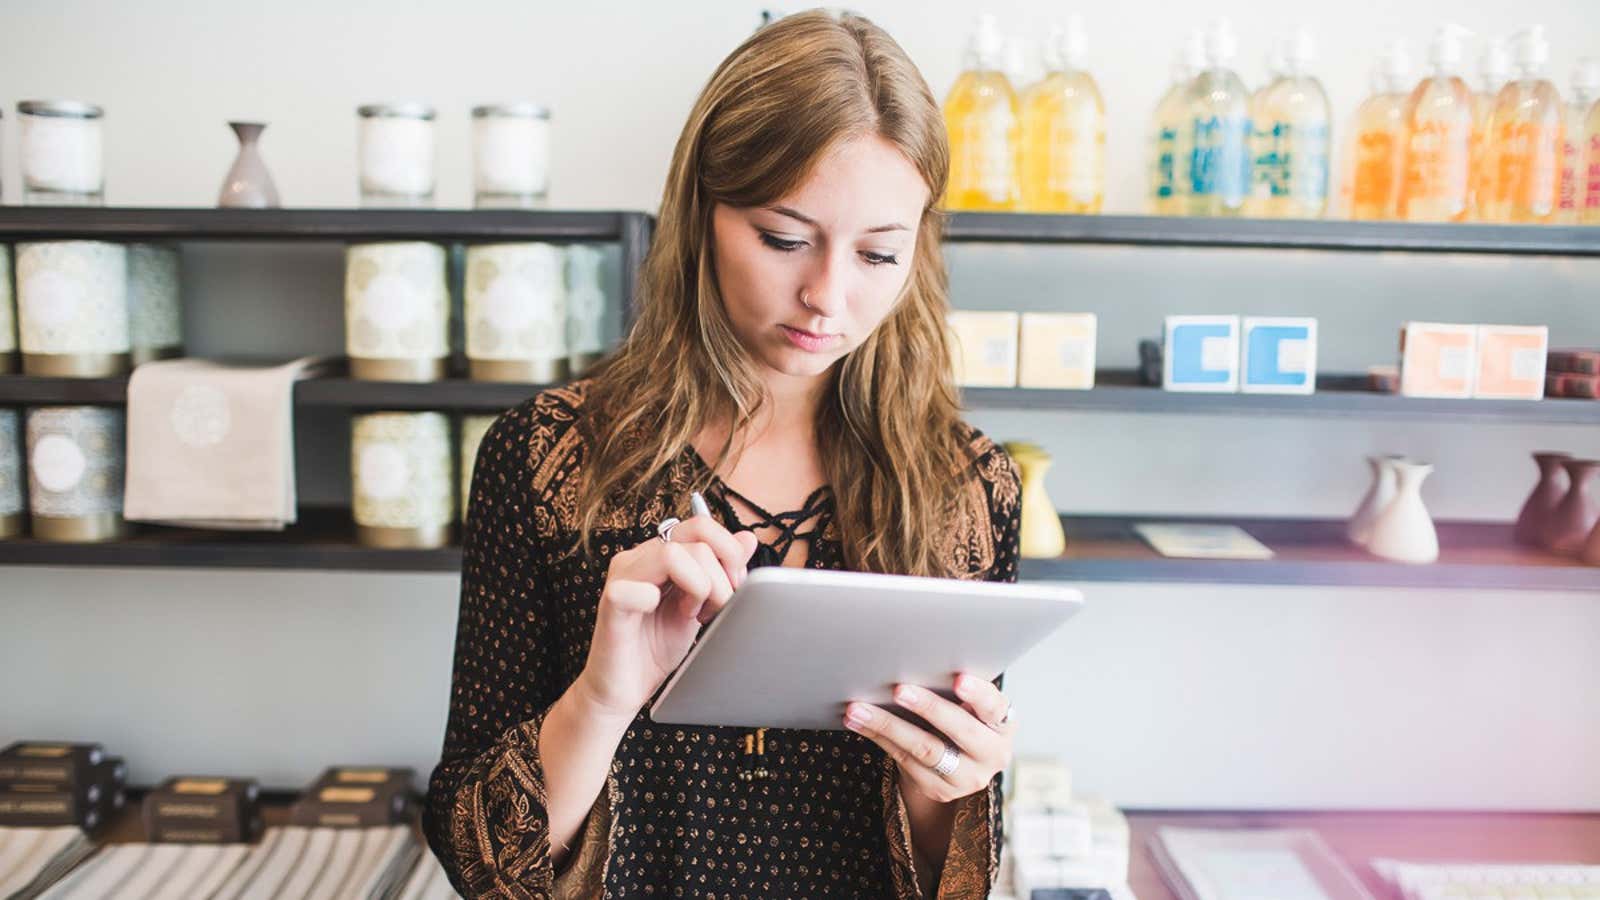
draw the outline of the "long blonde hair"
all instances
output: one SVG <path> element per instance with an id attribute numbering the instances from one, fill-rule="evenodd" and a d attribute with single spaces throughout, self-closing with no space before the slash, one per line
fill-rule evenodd
<path id="1" fill-rule="evenodd" d="M 586 405 L 591 453 L 579 502 L 581 543 L 587 549 L 602 509 L 659 490 L 672 463 L 710 421 L 731 421 L 734 427 L 711 466 L 719 471 L 737 435 L 767 401 L 754 362 L 733 332 L 717 283 L 710 253 L 714 204 L 748 207 L 771 204 L 800 185 L 820 158 L 844 140 L 875 134 L 899 148 L 926 181 L 931 197 L 923 212 L 909 278 L 892 311 L 864 342 L 835 365 L 814 426 L 848 566 L 857 570 L 932 575 L 955 574 L 937 536 L 951 531 L 950 517 L 959 511 L 967 460 L 956 392 L 948 369 L 947 282 L 941 247 L 948 146 L 940 108 L 917 68 L 889 35 L 864 17 L 814 11 L 785 17 L 756 32 L 720 64 L 695 104 L 674 151 L 653 242 L 640 273 L 636 321 L 619 349 L 596 369 Z"/>

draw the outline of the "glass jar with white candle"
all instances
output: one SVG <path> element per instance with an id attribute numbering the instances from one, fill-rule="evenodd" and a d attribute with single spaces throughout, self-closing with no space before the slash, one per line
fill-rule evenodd
<path id="1" fill-rule="evenodd" d="M 75 101 L 32 100 L 19 102 L 21 164 L 25 203 L 45 205 L 98 205 L 103 202 L 104 184 L 103 161 L 103 110 L 97 105 Z"/>
<path id="2" fill-rule="evenodd" d="M 541 205 L 547 197 L 549 185 L 550 137 L 550 114 L 547 108 L 531 103 L 509 103 L 477 106 L 472 111 L 475 205 L 479 207 L 531 207 Z"/>
<path id="3" fill-rule="evenodd" d="M 430 106 L 419 103 L 376 103 L 359 106 L 358 113 L 359 184 L 362 204 L 368 206 L 423 206 L 431 203 L 435 187 L 435 110 Z"/>

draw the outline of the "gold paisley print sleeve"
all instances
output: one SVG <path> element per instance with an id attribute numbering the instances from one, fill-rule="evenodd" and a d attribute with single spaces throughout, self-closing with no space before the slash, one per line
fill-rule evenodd
<path id="1" fill-rule="evenodd" d="M 974 431 L 969 444 L 976 476 L 968 481 L 972 496 L 968 507 L 977 512 L 953 532 L 951 553 L 959 571 L 964 570 L 970 578 L 1011 583 L 1017 581 L 1020 543 L 1020 477 L 1013 461 L 998 445 Z M 998 875 L 1003 834 L 1002 817 L 1002 774 L 997 774 L 987 789 L 957 801 L 958 805 L 936 895 L 939 900 L 984 900 L 992 890 Z M 887 757 L 881 786 L 895 888 L 900 898 L 919 898 L 909 820 L 899 793 L 898 767 Z M 1003 673 L 994 682 L 1003 687 Z"/>
<path id="2" fill-rule="evenodd" d="M 484 436 L 477 455 L 464 534 L 460 599 L 449 710 L 441 759 L 431 774 L 423 824 L 427 840 L 456 890 L 465 897 L 523 898 L 594 895 L 606 860 L 616 783 L 610 778 L 559 873 L 552 867 L 544 778 L 537 740 L 544 715 L 571 681 L 563 661 L 571 657 L 556 645 L 549 580 L 540 561 L 540 542 L 530 523 L 539 518 L 541 498 L 532 490 L 533 472 L 548 448 L 547 434 L 562 427 L 549 407 L 533 400 L 501 416 Z"/>

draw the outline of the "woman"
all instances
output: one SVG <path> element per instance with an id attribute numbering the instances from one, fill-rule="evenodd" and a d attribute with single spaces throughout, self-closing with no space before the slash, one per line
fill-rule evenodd
<path id="1" fill-rule="evenodd" d="M 962 422 L 947 367 L 946 292 L 936 200 L 944 193 L 948 150 L 939 108 L 914 65 L 885 33 L 863 18 L 815 12 L 788 17 L 760 30 L 718 67 L 693 110 L 675 150 L 656 235 L 641 275 L 638 319 L 622 346 L 590 378 L 540 394 L 499 418 L 482 442 L 471 487 L 452 695 L 442 759 L 432 775 L 424 824 L 430 845 L 464 896 L 986 897 L 1000 858 L 999 775 L 1010 760 L 1014 724 L 996 683 L 957 676 L 958 705 L 909 684 L 896 697 L 940 732 L 924 731 L 882 708 L 851 702 L 837 731 L 658 726 L 642 711 L 752 565 L 783 565 L 1015 580 L 1020 489 L 1013 464 L 996 445 Z M 693 492 L 710 500 L 711 515 L 688 513 Z"/>

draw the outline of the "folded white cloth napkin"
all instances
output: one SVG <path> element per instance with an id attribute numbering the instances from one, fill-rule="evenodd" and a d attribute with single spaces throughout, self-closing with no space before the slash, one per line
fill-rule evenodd
<path id="1" fill-rule="evenodd" d="M 296 380 L 318 374 L 331 360 L 324 357 L 306 357 L 273 367 L 244 367 L 197 359 L 158 361 L 137 366 L 130 379 L 127 400 L 127 469 L 123 514 L 128 520 L 194 527 L 247 530 L 280 530 L 296 520 L 293 424 L 293 387 Z"/>

